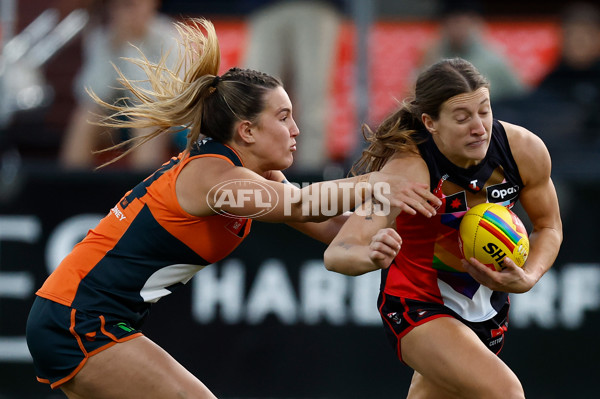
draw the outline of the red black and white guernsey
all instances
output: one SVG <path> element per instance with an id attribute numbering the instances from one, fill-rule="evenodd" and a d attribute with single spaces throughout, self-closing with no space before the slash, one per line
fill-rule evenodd
<path id="1" fill-rule="evenodd" d="M 232 148 L 208 139 L 195 145 L 190 153 L 185 152 L 167 162 L 154 173 L 127 193 L 69 254 L 49 277 L 37 293 L 40 297 L 83 311 L 116 315 L 128 320 L 135 326 L 139 326 L 149 311 L 150 305 L 191 279 L 196 272 L 208 265 L 222 259 L 233 251 L 250 232 L 251 219 L 217 215 L 199 217 L 188 214 L 179 205 L 175 190 L 176 180 L 183 167 L 192 160 L 203 157 L 214 157 L 222 159 L 236 166 L 243 166 L 240 158 Z"/>
<path id="2" fill-rule="evenodd" d="M 426 130 L 417 132 L 417 138 L 424 140 L 417 146 L 429 169 L 431 191 L 442 200 L 442 205 L 436 216 L 429 218 L 419 214 L 413 216 L 402 212 L 396 219 L 397 229 L 403 240 L 402 248 L 390 267 L 382 272 L 382 289 L 385 294 L 415 300 L 443 304 L 468 321 L 477 322 L 488 320 L 496 315 L 498 310 L 506 303 L 508 294 L 494 291 L 478 283 L 462 268 L 461 261 L 462 257 L 458 242 L 458 232 L 460 221 L 467 210 L 475 205 L 486 202 L 498 203 L 509 208 L 513 207 L 523 186 L 517 165 L 512 155 L 504 128 L 499 121 L 494 120 L 489 148 L 484 160 L 478 165 L 465 169 L 452 164 L 439 150 Z"/>

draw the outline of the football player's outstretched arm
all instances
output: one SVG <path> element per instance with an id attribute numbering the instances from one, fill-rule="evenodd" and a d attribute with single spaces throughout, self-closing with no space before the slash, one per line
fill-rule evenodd
<path id="1" fill-rule="evenodd" d="M 327 269 L 336 272 L 349 275 L 359 275 L 371 271 L 388 267 L 400 249 L 401 243 L 401 237 L 395 230 L 395 220 L 401 210 L 397 208 L 385 209 L 375 202 L 368 201 L 356 210 L 345 223 L 324 254 L 324 262 Z M 412 181 L 419 182 L 429 187 L 429 175 L 426 164 L 421 157 L 412 153 L 396 154 L 382 169 L 382 172 L 410 177 Z"/>

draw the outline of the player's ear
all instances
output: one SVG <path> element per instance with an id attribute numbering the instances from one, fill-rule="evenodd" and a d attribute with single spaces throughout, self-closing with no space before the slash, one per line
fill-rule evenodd
<path id="1" fill-rule="evenodd" d="M 236 131 L 239 136 L 244 142 L 249 143 L 254 143 L 255 141 L 253 126 L 253 125 L 250 121 L 244 120 L 239 123 Z"/>
<path id="2" fill-rule="evenodd" d="M 436 134 L 437 132 L 435 125 L 435 122 L 431 116 L 424 112 L 421 116 L 422 122 L 428 131 L 432 134 Z"/>

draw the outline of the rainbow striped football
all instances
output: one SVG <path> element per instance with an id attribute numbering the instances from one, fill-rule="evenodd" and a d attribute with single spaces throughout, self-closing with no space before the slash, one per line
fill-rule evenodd
<path id="1" fill-rule="evenodd" d="M 466 212 L 461 221 L 459 229 L 459 245 L 465 260 L 473 257 L 494 270 L 502 271 L 504 257 L 509 257 L 521 268 L 525 262 L 529 252 L 529 241 L 527 232 L 522 222 L 517 215 L 507 208 L 501 205 L 492 203 L 483 203 L 473 207 Z"/>

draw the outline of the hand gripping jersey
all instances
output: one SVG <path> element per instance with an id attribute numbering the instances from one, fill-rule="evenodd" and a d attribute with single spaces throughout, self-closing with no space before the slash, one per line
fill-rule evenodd
<path id="1" fill-rule="evenodd" d="M 135 326 L 141 323 L 149 311 L 150 305 L 191 279 L 196 272 L 208 265 L 222 259 L 233 251 L 249 233 L 252 220 L 221 215 L 198 217 L 186 213 L 180 206 L 176 198 L 175 185 L 178 174 L 187 163 L 194 159 L 204 157 L 215 157 L 223 159 L 237 166 L 243 166 L 239 156 L 228 146 L 209 140 L 205 140 L 195 146 L 190 154 L 184 153 L 166 163 L 153 174 L 127 193 L 72 251 L 49 277 L 37 293 L 41 297 L 93 314 L 98 312 L 117 315 L 127 319 Z"/>
<path id="2" fill-rule="evenodd" d="M 493 291 L 479 284 L 461 267 L 462 256 L 458 244 L 458 229 L 462 217 L 468 209 L 480 203 L 489 202 L 499 203 L 509 208 L 515 204 L 523 186 L 517 166 L 512 156 L 504 128 L 498 121 L 494 120 L 490 145 L 486 156 L 480 164 L 466 169 L 458 167 L 452 163 L 440 152 L 427 131 L 419 131 L 416 138 L 424 140 L 418 147 L 429 169 L 432 192 L 442 200 L 442 205 L 435 217 L 427 218 L 419 214 L 412 216 L 402 212 L 396 220 L 397 228 L 403 240 L 402 248 L 390 267 L 382 272 L 382 290 L 389 295 L 445 305 L 467 320 L 477 322 L 491 319 L 507 300 L 507 294 Z"/>

